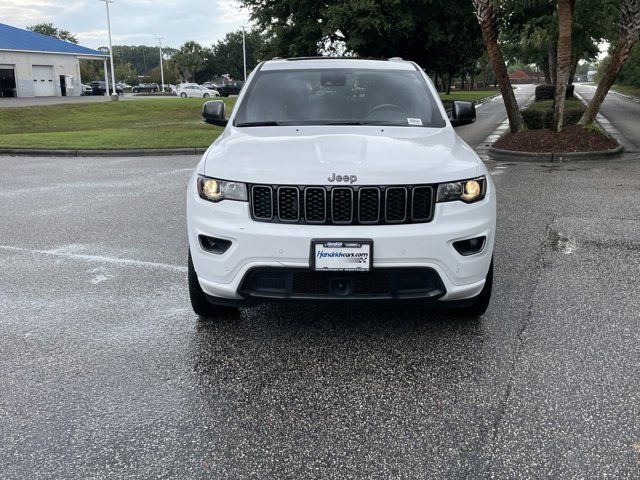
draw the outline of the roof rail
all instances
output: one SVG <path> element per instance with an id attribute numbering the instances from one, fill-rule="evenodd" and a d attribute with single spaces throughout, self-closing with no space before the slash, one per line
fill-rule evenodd
<path id="1" fill-rule="evenodd" d="M 392 57 L 388 59 L 388 61 L 399 62 L 403 62 L 404 60 L 400 57 Z"/>

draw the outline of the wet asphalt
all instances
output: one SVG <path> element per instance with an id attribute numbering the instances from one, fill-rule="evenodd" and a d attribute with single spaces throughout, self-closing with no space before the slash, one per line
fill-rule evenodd
<path id="1" fill-rule="evenodd" d="M 89 158 L 0 157 L 0 479 L 100 478 L 333 479 L 530 478 L 639 478 L 640 458 L 640 154 L 615 160 L 556 164 L 489 163 L 499 191 L 494 294 L 488 313 L 477 321 L 412 307 L 386 308 L 266 306 L 244 311 L 238 320 L 202 323 L 190 311 L 186 281 L 185 185 L 197 157 Z"/>

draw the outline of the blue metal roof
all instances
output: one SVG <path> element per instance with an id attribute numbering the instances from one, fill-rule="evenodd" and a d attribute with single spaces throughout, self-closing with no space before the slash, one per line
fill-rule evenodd
<path id="1" fill-rule="evenodd" d="M 84 47 L 52 37 L 14 27 L 0 23 L 0 50 L 25 51 L 55 53 L 106 57 L 109 55 L 100 51 L 91 49 Z"/>

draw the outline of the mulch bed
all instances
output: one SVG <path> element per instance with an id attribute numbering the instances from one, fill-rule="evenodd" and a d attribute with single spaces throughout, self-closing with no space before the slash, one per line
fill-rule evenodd
<path id="1" fill-rule="evenodd" d="M 493 147 L 499 149 L 523 152 L 557 153 L 602 151 L 617 148 L 618 142 L 599 132 L 589 131 L 578 125 L 572 125 L 565 128 L 558 134 L 547 129 L 529 130 L 516 133 L 508 133 L 494 143 Z"/>

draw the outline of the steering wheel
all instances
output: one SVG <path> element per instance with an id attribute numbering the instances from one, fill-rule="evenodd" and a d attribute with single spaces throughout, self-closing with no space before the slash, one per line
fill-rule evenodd
<path id="1" fill-rule="evenodd" d="M 366 117 L 368 117 L 377 112 L 383 110 L 395 110 L 399 112 L 404 113 L 404 109 L 401 107 L 397 105 L 393 104 L 382 104 L 374 107 L 367 112 Z"/>

